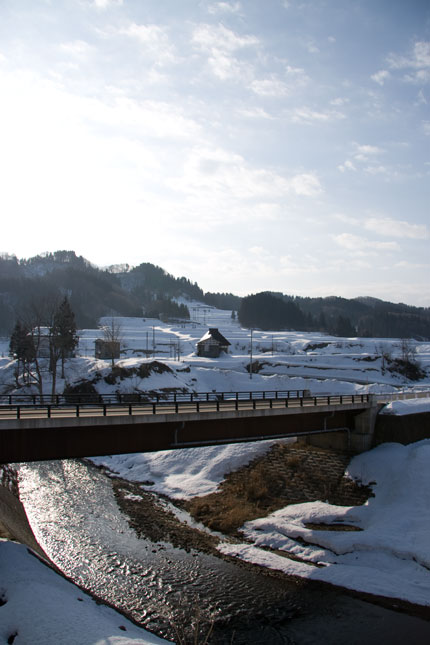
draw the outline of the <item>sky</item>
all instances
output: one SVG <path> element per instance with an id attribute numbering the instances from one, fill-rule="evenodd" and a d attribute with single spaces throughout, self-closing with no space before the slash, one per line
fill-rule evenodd
<path id="1" fill-rule="evenodd" d="M 206 291 L 232 292 L 241 296 L 267 289 L 300 296 L 369 296 L 430 307 L 429 267 L 430 141 L 430 6 L 427 0 L 137 0 L 0 0 L 0 211 L 2 219 L 1 252 L 30 257 L 46 251 L 73 250 L 99 266 L 153 262 L 172 274 L 194 280 Z"/>

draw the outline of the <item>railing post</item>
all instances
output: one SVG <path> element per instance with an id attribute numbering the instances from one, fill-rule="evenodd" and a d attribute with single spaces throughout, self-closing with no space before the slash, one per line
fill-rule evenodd
<path id="1" fill-rule="evenodd" d="M 300 407 L 304 407 L 303 406 L 304 401 L 303 403 L 303 397 L 301 397 L 300 400 Z"/>
<path id="2" fill-rule="evenodd" d="M 175 402 L 175 411 L 178 415 L 179 411 L 179 406 L 178 402 Z M 176 399 L 176 394 L 175 397 Z"/>
<path id="3" fill-rule="evenodd" d="M 198 400 L 196 403 L 196 412 L 199 413 L 200 411 L 200 403 Z"/>
<path id="4" fill-rule="evenodd" d="M 156 402 L 153 402 L 152 405 L 152 412 L 155 416 L 156 412 Z"/>
<path id="5" fill-rule="evenodd" d="M 21 415 L 21 409 L 19 405 L 18 404 L 17 409 L 16 413 L 17 411 L 16 418 L 19 419 L 20 419 Z"/>
<path id="6" fill-rule="evenodd" d="M 107 415 L 107 408 L 106 403 L 103 403 L 103 416 L 106 417 Z"/>
<path id="7" fill-rule="evenodd" d="M 129 407 L 129 416 L 133 415 L 132 414 L 132 405 L 130 402 Z"/>
<path id="8" fill-rule="evenodd" d="M 50 418 L 51 418 L 51 406 L 49 403 L 47 406 L 47 417 Z"/>
<path id="9" fill-rule="evenodd" d="M 80 409 L 79 404 L 80 403 L 76 404 L 76 417 L 79 417 L 80 415 Z"/>
<path id="10" fill-rule="evenodd" d="M 340 403 L 342 406 L 343 402 L 343 395 L 340 395 Z"/>

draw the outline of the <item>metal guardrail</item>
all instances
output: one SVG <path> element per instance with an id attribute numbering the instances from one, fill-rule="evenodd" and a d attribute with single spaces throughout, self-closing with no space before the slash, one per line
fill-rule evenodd
<path id="1" fill-rule="evenodd" d="M 365 404 L 369 402 L 370 395 L 366 394 L 354 395 L 325 395 L 311 396 L 308 392 L 303 396 L 290 396 L 291 392 L 265 392 L 258 393 L 262 396 L 256 397 L 255 392 L 249 393 L 247 399 L 243 396 L 215 396 L 211 392 L 212 398 L 202 398 L 198 399 L 189 397 L 185 400 L 159 400 L 136 402 L 121 402 L 109 403 L 105 401 L 56 405 L 51 403 L 4 405 L 0 406 L 0 419 L 12 418 L 16 419 L 31 418 L 50 418 L 102 416 L 106 417 L 111 416 L 153 415 L 167 413 L 196 413 L 246 410 L 268 409 L 314 407 L 328 405 Z M 220 393 L 226 395 L 245 395 L 241 393 Z"/>
<path id="2" fill-rule="evenodd" d="M 222 392 L 164 392 L 160 393 L 152 392 L 144 392 L 101 394 L 96 393 L 80 394 L 59 394 L 55 395 L 23 394 L 0 395 L 0 406 L 19 406 L 53 405 L 57 407 L 63 406 L 104 404 L 109 405 L 122 405 L 126 403 L 155 403 L 212 401 L 237 400 L 255 400 L 295 398 L 303 397 L 310 394 L 309 390 L 285 390 Z"/>

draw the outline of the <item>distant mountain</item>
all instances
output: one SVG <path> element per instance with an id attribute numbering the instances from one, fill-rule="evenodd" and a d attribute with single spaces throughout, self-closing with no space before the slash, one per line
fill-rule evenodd
<path id="1" fill-rule="evenodd" d="M 10 333 L 17 319 L 26 319 L 33 303 L 45 303 L 49 309 L 49 304 L 67 295 L 79 328 L 96 328 L 100 317 L 110 315 L 135 316 L 163 314 L 167 316 L 182 317 L 188 314 L 185 306 L 178 305 L 174 300 L 180 297 L 195 299 L 221 307 L 240 303 L 240 298 L 231 294 L 205 294 L 198 285 L 184 277 L 176 278 L 153 264 L 145 263 L 133 268 L 126 264 L 112 266 L 107 269 L 100 269 L 81 256 L 77 256 L 73 251 L 57 251 L 22 260 L 10 255 L 0 256 L 0 333 L 6 336 Z"/>
<path id="2" fill-rule="evenodd" d="M 337 297 L 313 298 L 287 295 L 280 292 L 266 292 L 245 298 L 229 293 L 204 292 L 197 283 L 183 277 L 176 278 L 160 267 L 146 262 L 134 267 L 127 264 L 113 265 L 101 269 L 72 251 L 58 251 L 20 260 L 11 255 L 0 256 L 0 334 L 9 335 L 18 318 L 24 319 L 33 304 L 57 302 L 67 294 L 79 328 L 95 328 L 100 317 L 112 315 L 129 316 L 152 316 L 183 317 L 189 314 L 185 307 L 177 304 L 178 298 L 193 299 L 219 308 L 237 311 L 242 324 L 268 329 L 285 328 L 327 332 L 338 336 L 411 337 L 418 339 L 430 339 L 430 309 L 392 303 L 369 297 L 349 299 Z"/>

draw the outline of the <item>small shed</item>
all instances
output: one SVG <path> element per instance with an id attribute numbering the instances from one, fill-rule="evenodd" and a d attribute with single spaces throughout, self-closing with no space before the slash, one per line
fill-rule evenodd
<path id="1" fill-rule="evenodd" d="M 40 327 L 34 329 L 32 333 L 27 334 L 32 337 L 36 352 L 36 356 L 39 358 L 50 358 L 51 354 L 51 333 L 49 327 Z"/>
<path id="2" fill-rule="evenodd" d="M 107 341 L 103 339 L 96 339 L 95 344 L 95 358 L 100 359 L 113 359 L 120 358 L 120 341 Z"/>
<path id="3" fill-rule="evenodd" d="M 197 355 L 203 357 L 217 358 L 223 352 L 228 353 L 228 348 L 231 343 L 221 334 L 217 328 L 209 328 L 205 334 L 197 343 Z"/>

